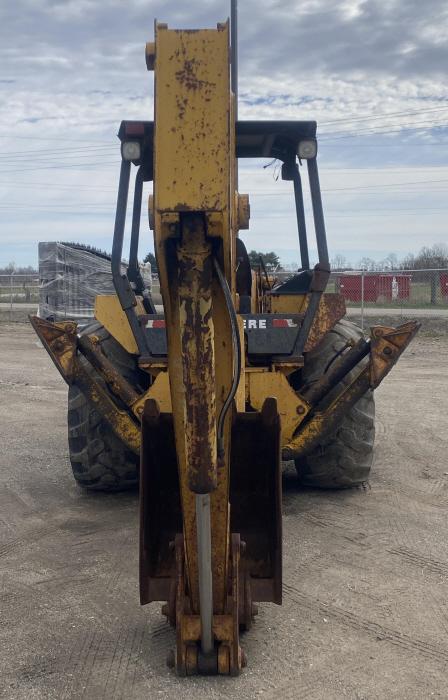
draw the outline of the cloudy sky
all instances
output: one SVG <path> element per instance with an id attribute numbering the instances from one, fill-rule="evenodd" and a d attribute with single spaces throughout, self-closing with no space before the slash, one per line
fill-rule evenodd
<path id="1" fill-rule="evenodd" d="M 341 254 L 355 263 L 363 256 L 381 258 L 393 252 L 400 257 L 423 246 L 448 241 L 447 213 L 448 159 L 448 6 L 445 0 L 269 0 L 239 0 L 240 119 L 317 119 L 319 126 L 319 160 L 329 243 L 332 255 Z M 152 119 L 152 74 L 145 71 L 144 43 L 152 39 L 154 17 L 174 27 L 212 27 L 230 14 L 227 1 L 117 0 L 16 0 L 0 4 L 0 267 L 14 260 L 18 265 L 37 264 L 37 242 L 43 240 L 78 240 L 110 251 L 119 165 L 118 126 L 122 118 Z M 252 163 L 241 172 L 240 189 L 251 194 L 252 225 L 243 235 L 249 249 L 276 250 L 286 264 L 298 261 L 290 185 L 276 180 L 275 168 Z M 151 233 L 143 221 L 141 254 L 152 248 Z"/>

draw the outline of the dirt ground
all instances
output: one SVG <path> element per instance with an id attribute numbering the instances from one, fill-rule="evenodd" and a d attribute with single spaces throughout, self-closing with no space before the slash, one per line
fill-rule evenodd
<path id="1" fill-rule="evenodd" d="M 374 467 L 369 488 L 337 493 L 299 490 L 291 470 L 284 475 L 284 606 L 262 605 L 254 627 L 243 639 L 249 666 L 238 679 L 212 678 L 178 679 L 165 665 L 166 654 L 174 643 L 174 633 L 159 614 L 160 604 L 139 607 L 137 575 L 137 496 L 133 494 L 110 496 L 85 494 L 76 487 L 70 475 L 66 437 L 66 387 L 29 327 L 0 325 L 0 594 L 1 598 L 0 695 L 6 698 L 208 699 L 219 698 L 333 699 L 448 698 L 448 337 L 416 339 L 377 393 L 377 437 Z"/>

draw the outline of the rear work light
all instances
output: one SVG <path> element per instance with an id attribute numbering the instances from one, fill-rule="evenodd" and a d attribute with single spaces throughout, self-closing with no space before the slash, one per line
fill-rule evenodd
<path id="1" fill-rule="evenodd" d="M 307 140 L 300 141 L 298 146 L 297 153 L 299 159 L 304 159 L 306 160 L 315 158 L 317 154 L 317 141 L 313 139 L 305 139 Z"/>
<path id="2" fill-rule="evenodd" d="M 122 143 L 121 152 L 123 160 L 128 161 L 136 161 L 140 160 L 141 154 L 141 144 L 137 141 L 126 141 Z"/>

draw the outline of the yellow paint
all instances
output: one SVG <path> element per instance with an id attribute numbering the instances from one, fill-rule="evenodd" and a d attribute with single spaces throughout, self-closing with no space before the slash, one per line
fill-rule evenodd
<path id="1" fill-rule="evenodd" d="M 295 393 L 284 374 L 277 372 L 261 371 L 247 372 L 248 399 L 251 406 L 260 411 L 267 396 L 276 398 L 281 421 L 281 442 L 282 446 L 289 442 L 300 424 L 309 411 L 309 407 L 307 403 Z M 298 410 L 303 409 L 303 413 L 298 414 Z"/>
<path id="2" fill-rule="evenodd" d="M 146 400 L 151 398 L 156 400 L 161 413 L 172 413 L 172 408 L 169 381 L 169 377 L 167 371 L 160 371 L 154 379 L 151 386 L 131 407 L 134 414 L 140 419 L 143 412 L 143 408 Z"/>
<path id="3" fill-rule="evenodd" d="M 229 151 L 229 96 L 228 27 L 217 30 L 206 29 L 193 32 L 172 30 L 159 25 L 156 29 L 155 94 L 155 203 L 157 211 L 207 211 L 228 212 L 228 195 L 230 158 Z"/>
<path id="4" fill-rule="evenodd" d="M 121 307 L 118 297 L 115 295 L 98 295 L 95 300 L 95 309 L 94 313 L 95 317 L 125 350 L 132 354 L 138 354 L 138 348 L 130 327 L 125 313 Z M 141 301 L 137 298 L 137 306 L 136 310 L 138 314 L 146 314 Z"/>
<path id="5" fill-rule="evenodd" d="M 301 313 L 305 311 L 307 302 L 307 294 L 289 294 L 277 295 L 274 293 L 268 296 L 268 300 L 270 301 L 270 313 Z"/>
<path id="6" fill-rule="evenodd" d="M 155 42 L 154 216 L 154 236 L 159 268 L 160 288 L 164 305 L 167 332 L 169 377 L 182 503 L 187 576 L 194 610 L 198 609 L 198 589 L 194 495 L 188 488 L 188 466 L 194 438 L 186 425 L 187 403 L 190 399 L 189 389 L 185 383 L 185 367 L 189 365 L 189 384 L 197 385 L 197 381 L 191 374 L 194 342 L 183 343 L 186 319 L 181 302 L 187 292 L 178 276 L 181 212 L 202 212 L 206 220 L 208 236 L 215 238 L 222 268 L 235 299 L 235 257 L 236 213 L 234 127 L 230 90 L 228 25 L 220 25 L 217 30 L 179 31 L 170 30 L 164 25 L 157 25 Z M 225 463 L 220 467 L 217 487 L 211 496 L 213 589 L 215 613 L 223 612 L 226 594 L 229 547 L 228 505 L 230 422 L 230 412 L 225 425 Z M 217 417 L 230 388 L 232 373 L 232 351 L 230 327 L 224 298 L 215 277 L 211 287 L 212 303 L 215 379 L 208 388 L 207 404 L 216 406 L 214 412 Z M 181 244 L 192 251 L 193 242 Z"/>

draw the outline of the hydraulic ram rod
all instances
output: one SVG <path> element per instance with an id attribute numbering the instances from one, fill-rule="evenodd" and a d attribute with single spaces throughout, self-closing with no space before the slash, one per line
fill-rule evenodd
<path id="1" fill-rule="evenodd" d="M 196 496 L 196 522 L 198 554 L 199 588 L 200 615 L 201 623 L 201 648 L 204 655 L 210 654 L 214 647 L 212 627 L 213 619 L 213 597 L 212 574 L 211 549 L 210 494 L 201 494 Z"/>

